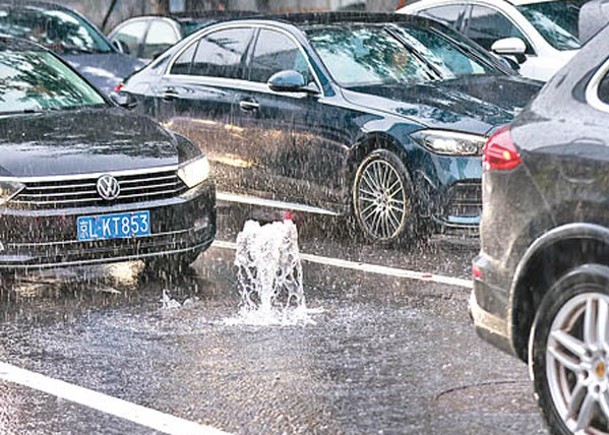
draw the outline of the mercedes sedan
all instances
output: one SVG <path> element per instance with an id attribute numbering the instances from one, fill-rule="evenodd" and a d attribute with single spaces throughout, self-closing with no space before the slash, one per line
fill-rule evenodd
<path id="1" fill-rule="evenodd" d="M 143 259 L 172 271 L 191 262 L 212 243 L 215 235 L 215 187 L 208 176 L 208 163 L 200 150 L 182 136 L 169 132 L 148 118 L 129 113 L 109 101 L 57 56 L 37 45 L 9 38 L 0 38 L 0 163 L 0 267 L 2 271 Z"/>
<path id="2" fill-rule="evenodd" d="M 207 153 L 220 190 L 218 199 L 300 212 L 351 216 L 361 232 L 371 241 L 389 243 L 418 239 L 429 230 L 443 232 L 477 231 L 481 210 L 481 150 L 487 136 L 502 124 L 510 121 L 539 89 L 539 83 L 516 76 L 494 57 L 447 27 L 422 18 L 394 15 L 355 14 L 296 15 L 270 19 L 243 19 L 214 24 L 185 39 L 127 81 L 123 90 L 137 101 L 139 109 L 190 138 Z"/>

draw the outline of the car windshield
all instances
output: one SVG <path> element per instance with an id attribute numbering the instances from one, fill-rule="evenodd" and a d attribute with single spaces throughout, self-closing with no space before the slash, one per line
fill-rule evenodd
<path id="1" fill-rule="evenodd" d="M 113 51 L 112 47 L 104 37 L 88 23 L 76 14 L 61 10 L 50 10 L 39 7 L 17 8 L 6 6 L 0 6 L 0 34 L 26 39 L 58 52 L 67 53 L 73 52 L 82 53 L 104 53 Z"/>
<path id="2" fill-rule="evenodd" d="M 498 68 L 470 53 L 452 40 L 430 28 L 413 28 L 401 26 L 382 27 L 378 26 L 359 25 L 346 27 L 340 26 L 307 29 L 309 40 L 336 82 L 345 87 L 388 84 L 415 84 L 438 80 L 444 80 L 466 75 L 501 73 Z"/>
<path id="3" fill-rule="evenodd" d="M 17 51 L 5 50 L 0 52 L 0 110 L 2 114 L 50 110 L 62 110 L 90 106 L 106 105 L 105 101 L 94 88 L 89 85 L 71 69 L 49 52 L 39 51 Z"/>
<path id="4" fill-rule="evenodd" d="M 518 10 L 527 18 L 548 43 L 558 50 L 571 50 L 580 48 L 581 44 L 578 38 L 578 22 L 580 9 L 586 0 L 560 0 L 554 1 L 534 3 L 518 6 Z"/>

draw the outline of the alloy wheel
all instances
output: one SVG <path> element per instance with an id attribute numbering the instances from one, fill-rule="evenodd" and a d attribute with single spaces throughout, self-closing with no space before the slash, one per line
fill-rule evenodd
<path id="1" fill-rule="evenodd" d="M 375 240 L 390 240 L 399 235 L 409 214 L 409 205 L 403 178 L 391 163 L 383 159 L 374 159 L 363 168 L 356 186 L 356 192 L 358 204 L 358 216 L 363 227 Z"/>
<path id="2" fill-rule="evenodd" d="M 569 430 L 574 433 L 609 434 L 609 296 L 594 292 L 580 294 L 568 300 L 559 310 L 552 323 L 546 346 L 546 377 L 551 398 L 559 415 Z"/>

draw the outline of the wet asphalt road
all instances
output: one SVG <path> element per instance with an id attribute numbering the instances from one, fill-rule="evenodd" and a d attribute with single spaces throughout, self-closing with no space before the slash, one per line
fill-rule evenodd
<path id="1" fill-rule="evenodd" d="M 466 310 L 469 292 L 466 288 L 352 271 L 322 264 L 304 263 L 305 296 L 314 324 L 283 327 L 228 325 L 223 321 L 237 316 L 239 299 L 232 249 L 212 248 L 178 279 L 169 283 L 144 275 L 140 263 L 47 272 L 19 277 L 10 289 L 4 288 L 0 295 L 0 361 L 235 434 L 525 434 L 546 433 L 535 405 L 525 365 L 478 339 L 471 326 Z M 413 249 L 384 249 L 354 241 L 338 230 L 343 223 L 318 218 L 299 223 L 301 252 L 467 279 L 476 244 L 438 241 Z M 155 434 L 151 429 L 28 388 L 0 381 L 0 434 Z M 222 210 L 218 239 L 232 241 L 250 211 L 231 208 Z M 181 306 L 164 310 L 160 301 L 164 288 Z"/>

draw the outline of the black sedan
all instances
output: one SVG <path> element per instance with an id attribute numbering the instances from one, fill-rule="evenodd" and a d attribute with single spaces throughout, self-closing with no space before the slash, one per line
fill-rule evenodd
<path id="1" fill-rule="evenodd" d="M 65 63 L 49 51 L 30 43 L 9 38 L 0 38 L 0 173 L 0 270 L 62 266 L 142 259 L 170 270 L 190 263 L 211 244 L 215 235 L 215 188 L 208 176 L 208 162 L 198 149 L 185 138 L 164 129 L 148 118 L 130 113 L 111 103 Z"/>
<path id="2" fill-rule="evenodd" d="M 3 0 L 0 4 L 0 34 L 26 39 L 52 50 L 66 60 L 95 85 L 108 95 L 126 77 L 144 65 L 144 63 L 122 53 L 90 22 L 85 17 L 70 9 L 56 4 L 37 1 L 21 0 L 19 2 Z"/>
<path id="3" fill-rule="evenodd" d="M 423 228 L 445 232 L 477 230 L 481 208 L 481 150 L 487 136 L 498 126 L 510 121 L 539 89 L 539 83 L 518 77 L 479 47 L 444 26 L 422 18 L 393 15 L 350 14 L 315 14 L 266 19 L 243 19 L 214 24 L 187 38 L 127 81 L 124 90 L 138 100 L 140 109 L 194 140 L 207 153 L 220 188 L 219 199 L 290 210 L 331 215 L 352 214 L 362 233 L 372 241 L 390 242 L 416 239 Z"/>
<path id="4" fill-rule="evenodd" d="M 553 434 L 609 434 L 609 60 L 609 28 L 607 27 L 581 49 L 580 53 L 544 87 L 538 96 L 509 128 L 502 129 L 489 139 L 484 152 L 484 200 L 481 227 L 481 252 L 474 262 L 474 291 L 471 301 L 471 310 L 479 333 L 487 340 L 528 362 L 533 377 L 538 400 Z"/>

